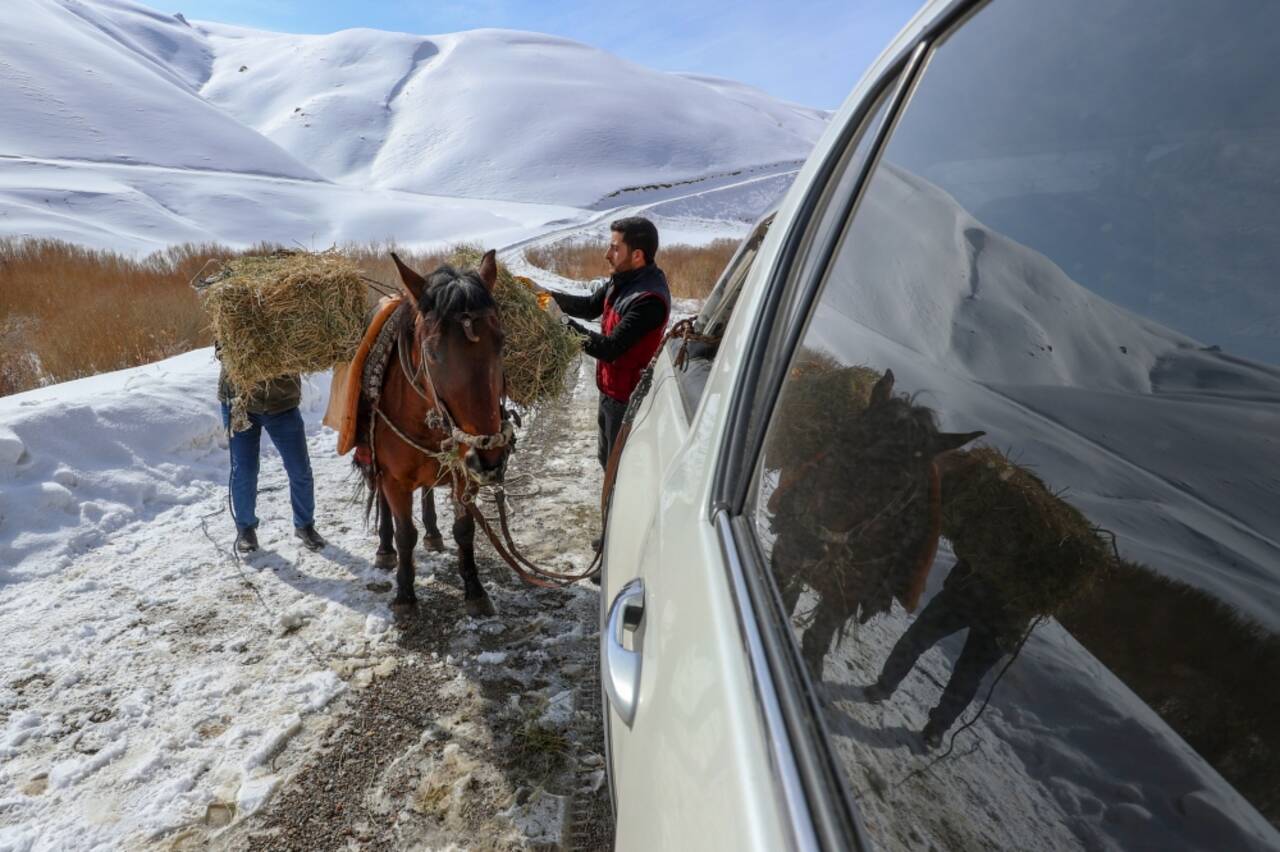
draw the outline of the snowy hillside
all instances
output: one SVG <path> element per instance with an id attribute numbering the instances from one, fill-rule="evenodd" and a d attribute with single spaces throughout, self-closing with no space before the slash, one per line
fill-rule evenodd
<path id="1" fill-rule="evenodd" d="M 753 173 L 776 198 L 825 125 L 826 113 L 784 103 L 743 85 L 652 71 L 586 45 L 532 33 L 488 29 L 431 37 L 355 29 L 323 36 L 294 36 L 191 21 L 126 0 L 11 0 L 0 42 L 0 236 L 52 236 L 103 247 L 146 251 L 172 242 L 213 240 L 240 245 L 262 240 L 323 246 L 335 241 L 389 239 L 417 245 L 471 239 L 501 244 L 536 234 L 548 223 L 584 219 L 577 211 L 627 189 L 666 185 L 694 188 Z M 702 213 L 738 220 L 752 215 L 720 206 Z M 626 196 L 602 206 L 633 202 Z"/>
<path id="2" fill-rule="evenodd" d="M 216 52 L 212 75 L 201 91 L 207 98 L 333 180 L 440 194 L 586 205 L 624 186 L 693 179 L 731 169 L 804 159 L 825 122 L 823 113 L 782 104 L 754 90 L 721 88 L 632 64 L 597 49 L 556 37 L 506 30 L 480 30 L 444 36 L 423 37 L 354 29 L 324 36 L 277 35 L 201 24 Z"/>
<path id="3" fill-rule="evenodd" d="M 190 84 L 210 57 L 201 38 L 176 19 L 162 24 L 137 12 L 117 15 L 118 24 L 102 12 L 118 6 L 44 0 L 9 0 L 5 7 L 5 25 L 0 31 L 0 151 L 6 157 L 37 158 L 156 165 L 208 171 L 228 171 L 315 179 L 319 175 L 279 147 L 202 98 Z"/>

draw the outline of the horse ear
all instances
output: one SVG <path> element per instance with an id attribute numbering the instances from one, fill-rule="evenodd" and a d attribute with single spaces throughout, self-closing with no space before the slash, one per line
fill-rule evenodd
<path id="1" fill-rule="evenodd" d="M 869 402 L 872 406 L 886 403 L 891 399 L 894 386 L 895 379 L 891 370 L 886 370 L 884 376 L 876 383 L 871 392 Z"/>
<path id="2" fill-rule="evenodd" d="M 975 431 L 966 433 L 938 433 L 938 438 L 937 451 L 939 454 L 951 451 L 959 448 L 972 441 L 985 435 L 985 431 Z"/>
<path id="3" fill-rule="evenodd" d="M 426 285 L 425 279 L 406 264 L 394 252 L 390 253 L 405 286 L 417 306 L 421 305 Z"/>
<path id="4" fill-rule="evenodd" d="M 498 273 L 495 250 L 491 249 L 484 254 L 478 268 L 479 274 L 487 289 L 492 292 L 496 286 Z"/>

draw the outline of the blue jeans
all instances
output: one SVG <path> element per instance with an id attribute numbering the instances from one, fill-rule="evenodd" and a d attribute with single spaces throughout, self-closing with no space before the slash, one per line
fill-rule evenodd
<path id="1" fill-rule="evenodd" d="M 249 413 L 251 427 L 245 431 L 231 433 L 229 441 L 231 470 L 230 487 L 236 525 L 240 529 L 257 528 L 256 504 L 261 435 L 264 427 L 278 451 L 289 480 L 294 525 L 298 528 L 309 526 L 314 522 L 314 483 L 306 442 L 305 426 L 299 409 L 295 408 L 273 415 Z M 230 406 L 223 402 L 222 407 L 224 427 L 230 428 Z"/>

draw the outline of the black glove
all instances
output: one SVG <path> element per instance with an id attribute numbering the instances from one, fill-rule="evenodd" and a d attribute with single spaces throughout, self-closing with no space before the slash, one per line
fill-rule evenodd
<path id="1" fill-rule="evenodd" d="M 562 315 L 561 321 L 564 326 L 570 330 L 581 336 L 588 337 L 589 335 L 588 329 L 582 326 L 566 315 Z"/>

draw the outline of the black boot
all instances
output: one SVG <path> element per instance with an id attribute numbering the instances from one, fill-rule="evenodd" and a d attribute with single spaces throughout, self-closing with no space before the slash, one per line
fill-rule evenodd
<path id="1" fill-rule="evenodd" d="M 327 546 L 327 542 L 318 533 L 315 529 L 314 525 L 308 525 L 307 527 L 295 528 L 295 536 L 300 539 L 305 547 L 313 551 L 318 551 Z"/>
<path id="2" fill-rule="evenodd" d="M 256 536 L 256 531 L 252 528 L 244 528 L 238 530 L 235 542 L 235 547 L 236 551 L 242 554 L 250 553 L 258 550 L 259 546 Z"/>

